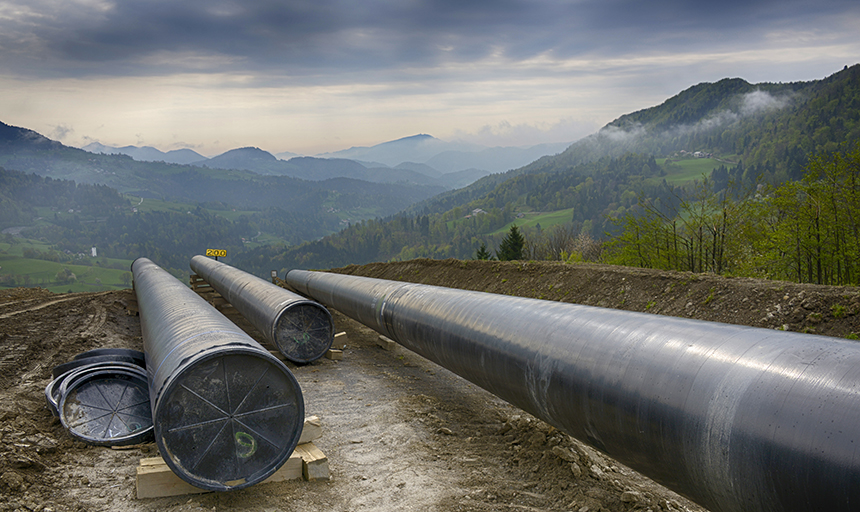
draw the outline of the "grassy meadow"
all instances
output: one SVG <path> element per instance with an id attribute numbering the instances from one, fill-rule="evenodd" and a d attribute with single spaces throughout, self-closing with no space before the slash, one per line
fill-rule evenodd
<path id="1" fill-rule="evenodd" d="M 92 258 L 89 254 L 79 258 L 75 256 L 70 261 L 52 261 L 24 257 L 25 249 L 34 249 L 43 254 L 51 253 L 53 247 L 49 244 L 30 239 L 16 238 L 10 243 L 7 236 L 5 241 L 0 243 L 0 289 L 22 286 L 44 288 L 56 293 L 101 291 L 130 288 L 131 284 L 130 261 L 105 258 Z"/>

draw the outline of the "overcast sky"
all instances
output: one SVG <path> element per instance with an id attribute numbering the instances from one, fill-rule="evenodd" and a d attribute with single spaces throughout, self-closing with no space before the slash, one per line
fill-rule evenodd
<path id="1" fill-rule="evenodd" d="M 721 2 L 674 0 L 333 0 L 0 0 L 0 121 L 29 128 L 68 145 L 79 146 L 96 141 L 112 146 L 149 145 L 166 151 L 186 146 L 210 157 L 235 147 L 256 146 L 269 151 L 311 154 L 373 144 L 421 133 L 491 145 L 517 146 L 578 140 L 623 114 L 653 106 L 693 85 L 736 76 L 753 83 L 818 80 L 860 61 L 860 0 L 728 0 Z"/>

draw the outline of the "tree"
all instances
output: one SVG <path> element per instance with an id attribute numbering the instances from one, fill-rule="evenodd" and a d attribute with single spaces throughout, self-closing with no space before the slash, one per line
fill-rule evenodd
<path id="1" fill-rule="evenodd" d="M 497 258 L 501 261 L 510 261 L 522 259 L 525 240 L 523 236 L 516 225 L 512 225 L 509 232 L 502 241 L 496 251 Z"/>
<path id="2" fill-rule="evenodd" d="M 487 249 L 486 244 L 482 242 L 479 248 L 476 253 L 475 260 L 489 260 L 494 258 L 492 256 Z"/>

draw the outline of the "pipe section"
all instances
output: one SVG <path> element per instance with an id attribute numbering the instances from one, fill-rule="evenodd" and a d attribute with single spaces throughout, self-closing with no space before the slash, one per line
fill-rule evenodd
<path id="1" fill-rule="evenodd" d="M 331 315 L 327 309 L 319 304 L 236 268 L 201 255 L 196 255 L 191 259 L 190 266 L 193 271 L 204 279 L 216 290 L 252 324 L 289 360 L 296 363 L 307 363 L 320 358 L 330 349 L 333 341 L 334 329 Z"/>
<path id="2" fill-rule="evenodd" d="M 146 362 L 155 438 L 162 456 L 173 472 L 192 485 L 206 490 L 223 491 L 244 488 L 264 480 L 278 469 L 290 456 L 298 442 L 303 425 L 304 405 L 300 386 L 285 365 L 186 286 L 148 259 L 140 258 L 133 262 L 134 289 L 138 302 Z"/>
<path id="3" fill-rule="evenodd" d="M 860 508 L 860 344 L 848 340 L 430 286 L 327 273 L 292 270 L 286 280 L 292 287 L 347 315 L 657 481 L 714 511 L 852 511 Z"/>

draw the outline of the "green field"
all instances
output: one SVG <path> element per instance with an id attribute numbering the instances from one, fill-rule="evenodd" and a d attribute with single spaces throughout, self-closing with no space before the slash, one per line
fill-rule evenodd
<path id="1" fill-rule="evenodd" d="M 708 177 L 714 169 L 724 165 L 730 169 L 734 167 L 734 164 L 729 163 L 712 158 L 687 158 L 679 160 L 672 160 L 668 166 L 666 164 L 666 159 L 656 159 L 657 164 L 665 168 L 667 172 L 666 176 L 651 178 L 651 181 L 656 183 L 664 179 L 671 185 L 681 185 L 694 180 L 701 180 L 703 176 Z"/>
<path id="2" fill-rule="evenodd" d="M 510 229 L 511 225 L 517 225 L 520 229 L 527 228 L 535 228 L 539 223 L 542 230 L 546 230 L 558 225 L 570 224 L 572 220 L 574 209 L 571 208 L 552 212 L 525 212 L 523 218 L 518 218 L 501 228 L 489 234 L 491 235 L 506 234 Z"/>
<path id="3" fill-rule="evenodd" d="M 112 290 L 129 288 L 131 279 L 130 270 L 131 261 L 105 258 L 93 258 L 89 256 L 64 262 L 57 262 L 23 257 L 24 249 L 32 248 L 46 254 L 52 250 L 50 245 L 36 241 L 24 239 L 16 239 L 15 243 L 0 243 L 0 289 L 22 286 L 45 288 L 53 292 L 86 292 Z M 62 276 L 66 274 L 65 270 L 75 275 L 60 279 L 58 275 Z"/>

